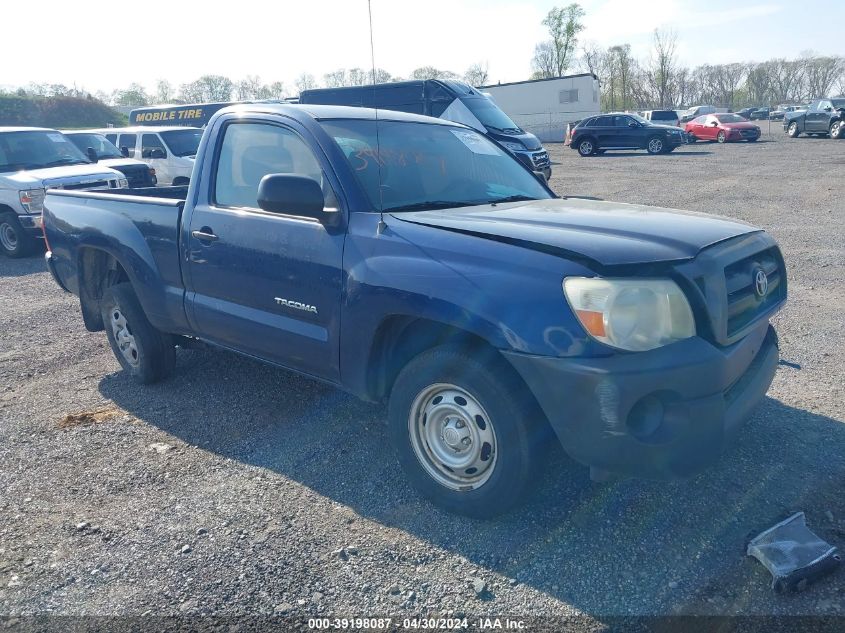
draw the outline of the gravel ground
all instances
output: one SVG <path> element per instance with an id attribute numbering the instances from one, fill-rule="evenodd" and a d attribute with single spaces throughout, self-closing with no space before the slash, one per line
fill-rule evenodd
<path id="1" fill-rule="evenodd" d="M 845 213 L 840 174 L 845 163 L 845 143 L 822 139 L 786 139 L 779 133 L 756 144 L 688 146 L 666 157 L 622 152 L 583 160 L 563 145 L 549 147 L 555 164 L 552 185 L 560 193 L 704 211 L 738 218 L 768 229 L 781 243 L 790 271 L 790 302 L 777 320 L 783 360 L 769 394 L 720 463 L 694 479 L 669 484 L 629 480 L 594 485 L 585 470 L 559 454 L 551 456 L 546 475 L 527 507 L 486 523 L 448 515 L 421 501 L 407 485 L 387 447 L 384 407 L 361 402 L 332 388 L 225 352 L 179 351 L 176 377 L 161 385 L 138 387 L 121 372 L 102 333 L 85 332 L 75 298 L 55 288 L 39 257 L 0 263 L 0 615 L 280 615 L 302 624 L 308 616 L 437 615 L 577 616 L 580 629 L 598 629 L 612 616 L 678 614 L 845 614 L 845 572 L 840 571 L 797 595 L 774 595 L 768 572 L 743 553 L 746 539 L 796 510 L 805 510 L 810 526 L 831 543 L 845 549 L 845 414 L 843 410 L 843 241 Z"/>

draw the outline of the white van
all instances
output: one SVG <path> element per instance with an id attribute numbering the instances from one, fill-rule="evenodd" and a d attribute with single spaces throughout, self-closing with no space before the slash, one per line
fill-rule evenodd
<path id="1" fill-rule="evenodd" d="M 642 113 L 643 118 L 656 124 L 680 127 L 680 118 L 675 110 L 647 110 Z"/>
<path id="2" fill-rule="evenodd" d="M 122 151 L 125 156 L 146 162 L 154 169 L 159 185 L 185 185 L 189 183 L 193 168 L 196 154 L 202 134 L 202 129 L 193 127 L 168 127 L 138 126 L 123 128 L 112 128 L 97 130 Z"/>

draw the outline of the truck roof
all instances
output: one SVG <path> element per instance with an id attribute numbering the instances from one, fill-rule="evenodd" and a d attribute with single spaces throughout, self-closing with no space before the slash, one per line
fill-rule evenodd
<path id="1" fill-rule="evenodd" d="M 460 124 L 438 118 L 390 110 L 348 106 L 321 105 L 309 104 L 266 104 L 253 103 L 231 106 L 224 109 L 218 113 L 235 112 L 252 112 L 284 115 L 296 119 L 306 116 L 316 120 L 337 119 L 382 120 L 409 122 L 417 122 L 453 126 L 460 126 Z"/>

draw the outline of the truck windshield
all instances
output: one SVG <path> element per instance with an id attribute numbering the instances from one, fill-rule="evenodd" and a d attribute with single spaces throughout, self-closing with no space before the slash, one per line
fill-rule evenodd
<path id="1" fill-rule="evenodd" d="M 174 155 L 182 157 L 195 156 L 197 152 L 202 135 L 202 130 L 198 129 L 176 129 L 161 132 L 160 135 L 170 150 Z"/>
<path id="2" fill-rule="evenodd" d="M 72 133 L 66 135 L 77 148 L 82 152 L 86 152 L 89 147 L 95 150 L 99 159 L 119 159 L 123 157 L 118 148 L 109 141 L 103 135 L 92 133 Z"/>
<path id="3" fill-rule="evenodd" d="M 90 164 L 88 158 L 65 136 L 57 131 L 35 130 L 9 132 L 0 133 L 0 172 L 6 172 L 37 169 L 57 166 L 81 164 Z"/>
<path id="4" fill-rule="evenodd" d="M 409 122 L 379 121 L 377 138 L 375 121 L 357 120 L 322 121 L 323 127 L 339 146 L 374 208 L 390 212 L 459 207 L 501 202 L 553 198 L 552 194 L 515 159 L 481 134 L 469 129 L 443 125 Z"/>
<path id="5" fill-rule="evenodd" d="M 494 102 L 487 98 L 483 97 L 462 97 L 461 101 L 485 127 L 494 131 L 513 133 L 521 133 L 522 131 Z"/>

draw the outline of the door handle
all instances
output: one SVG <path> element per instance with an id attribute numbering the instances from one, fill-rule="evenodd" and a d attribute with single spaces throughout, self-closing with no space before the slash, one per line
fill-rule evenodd
<path id="1" fill-rule="evenodd" d="M 192 237 L 204 242 L 212 242 L 218 240 L 218 236 L 211 232 L 211 229 L 207 227 L 204 227 L 200 230 L 193 230 L 191 233 Z"/>

